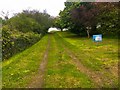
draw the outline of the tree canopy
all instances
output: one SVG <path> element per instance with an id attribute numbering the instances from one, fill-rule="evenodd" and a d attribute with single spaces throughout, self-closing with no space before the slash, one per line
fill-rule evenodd
<path id="1" fill-rule="evenodd" d="M 23 10 L 23 12 L 15 14 L 12 18 L 4 19 L 0 19 L 3 21 L 2 25 L 3 23 L 2 30 L 2 35 L 3 41 L 2 48 L 3 60 L 8 58 L 21 51 L 32 45 L 38 41 L 41 37 L 47 33 L 48 29 L 52 26 L 53 22 L 53 17 L 52 17 L 48 14 L 46 12 L 42 13 L 36 10 Z"/>
<path id="2" fill-rule="evenodd" d="M 104 34 L 113 34 L 113 33 L 115 34 L 119 32 L 118 23 L 118 3 L 108 2 L 98 2 L 100 3 L 94 2 L 65 2 L 65 6 L 64 10 L 59 13 L 59 21 L 61 22 L 58 22 L 59 27 L 66 28 L 70 29 L 68 30 L 78 35 L 84 36 L 88 35 L 86 36 L 90 37 L 90 35 L 101 33 Z"/>

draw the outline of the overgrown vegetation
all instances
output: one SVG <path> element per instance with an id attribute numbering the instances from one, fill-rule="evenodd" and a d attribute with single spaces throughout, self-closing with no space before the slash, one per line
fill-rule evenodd
<path id="1" fill-rule="evenodd" d="M 119 33 L 120 31 L 118 23 L 119 23 L 118 16 L 119 18 L 118 14 L 119 10 L 117 1 L 116 3 L 110 2 L 67 2 L 66 0 L 64 10 L 59 13 L 60 16 L 56 18 L 55 22 L 55 26 L 61 29 L 66 28 L 68 28 L 71 32 L 81 36 L 88 36 L 88 39 L 91 35 L 95 34 L 99 34 L 100 33 L 104 35 L 117 35 L 118 31 Z"/>
<path id="2" fill-rule="evenodd" d="M 47 31 L 52 24 L 52 17 L 46 13 L 47 12 L 42 13 L 36 10 L 28 11 L 30 10 L 23 10 L 23 12 L 21 13 L 19 13 L 15 15 L 11 18 L 6 20 L 3 20 L 2 34 L 3 40 L 2 48 L 3 60 L 7 59 L 17 53 L 24 50 L 35 43 L 41 39 L 41 37 L 47 33 Z"/>

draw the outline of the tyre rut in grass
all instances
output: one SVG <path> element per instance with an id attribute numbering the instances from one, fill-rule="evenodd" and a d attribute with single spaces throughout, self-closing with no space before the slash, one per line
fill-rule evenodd
<path id="1" fill-rule="evenodd" d="M 98 87 L 106 87 L 104 86 L 111 87 L 117 87 L 113 85 L 115 84 L 113 83 L 115 83 L 113 79 L 111 78 L 113 77 L 115 77 L 110 74 L 112 73 L 105 70 L 107 69 L 102 69 L 102 72 L 97 71 L 93 71 L 85 66 L 80 62 L 81 60 L 75 55 L 75 51 L 73 54 L 73 51 L 68 48 L 64 42 L 66 42 L 60 35 L 56 34 L 62 44 L 61 44 L 63 48 L 64 48 L 66 52 L 72 59 L 74 64 L 78 67 L 80 71 L 87 74 L 93 81 L 94 83 L 95 81 L 95 85 Z M 104 74 L 108 73 L 107 74 L 107 75 Z"/>
<path id="2" fill-rule="evenodd" d="M 46 50 L 44 54 L 43 59 L 40 65 L 39 72 L 38 70 L 38 75 L 37 75 L 33 78 L 32 83 L 31 83 L 27 86 L 30 88 L 42 88 L 42 87 L 44 83 L 44 76 L 46 68 L 46 67 L 48 60 L 48 54 L 50 46 L 50 36 L 48 36 L 48 44 Z"/>

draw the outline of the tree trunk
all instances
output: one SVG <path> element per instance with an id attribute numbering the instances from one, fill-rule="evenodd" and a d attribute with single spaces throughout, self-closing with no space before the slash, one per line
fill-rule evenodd
<path id="1" fill-rule="evenodd" d="M 93 26 L 92 27 L 92 32 L 90 33 L 94 34 L 97 34 L 96 25 L 95 25 Z"/>
<path id="2" fill-rule="evenodd" d="M 87 32 L 88 38 L 90 38 L 90 34 L 88 29 Z"/>
<path id="3" fill-rule="evenodd" d="M 60 29 L 62 33 L 63 30 L 64 29 Z"/>

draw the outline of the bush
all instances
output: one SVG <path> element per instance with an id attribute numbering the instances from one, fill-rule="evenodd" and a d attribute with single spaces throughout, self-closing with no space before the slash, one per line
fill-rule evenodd
<path id="1" fill-rule="evenodd" d="M 42 36 L 41 34 L 35 34 L 34 32 L 30 32 L 24 33 L 17 31 L 13 31 L 11 32 L 8 27 L 9 26 L 3 26 L 2 32 L 3 36 L 2 34 L 3 39 L 2 48 L 2 52 L 3 58 L 2 56 L 3 60 L 4 60 L 9 58 L 17 53 L 22 51 L 29 47 L 38 41 L 39 41 Z M 16 34 L 13 33 L 17 32 L 16 33 Z"/>
<path id="2" fill-rule="evenodd" d="M 45 35 L 48 30 L 49 26 L 50 28 L 52 23 L 52 18 L 46 13 L 40 13 L 40 12 L 35 10 L 31 11 L 27 10 L 25 10 L 21 13 L 19 13 L 17 14 L 11 18 L 7 20 L 4 20 L 2 31 L 3 31 L 2 36 L 3 40 L 2 49 L 2 55 L 3 55 L 2 59 L 5 60 L 9 58 L 17 53 L 22 51 L 29 47 L 41 39 L 42 36 Z"/>

